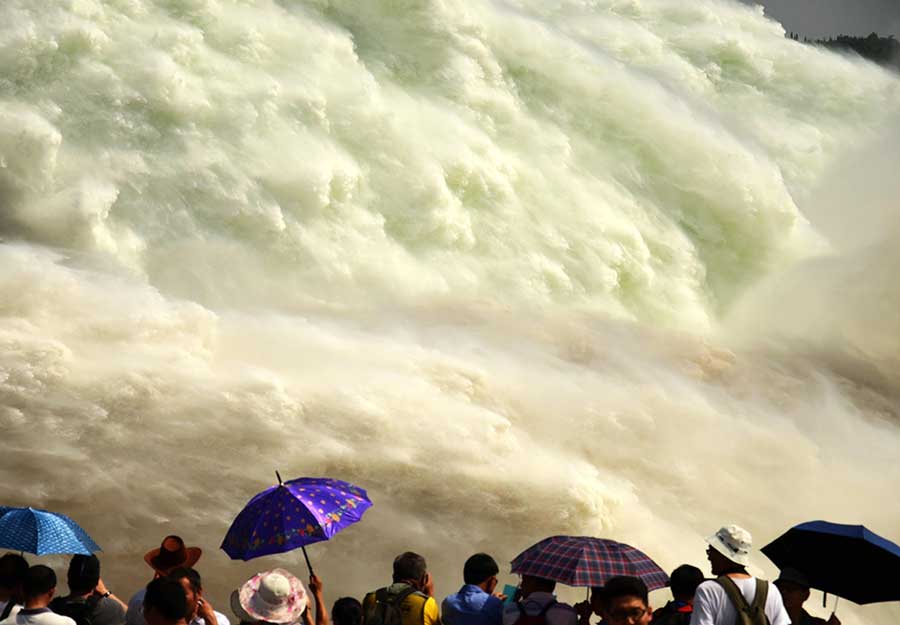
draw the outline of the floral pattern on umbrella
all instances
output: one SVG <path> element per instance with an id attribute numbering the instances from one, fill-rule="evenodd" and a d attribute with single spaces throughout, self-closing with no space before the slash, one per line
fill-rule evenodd
<path id="1" fill-rule="evenodd" d="M 270 488 L 253 497 L 234 520 L 221 546 L 232 559 L 250 560 L 257 557 L 290 551 L 317 542 L 327 540 L 348 526 L 360 520 L 365 511 L 372 505 L 365 490 L 347 482 L 329 478 L 298 478 Z"/>

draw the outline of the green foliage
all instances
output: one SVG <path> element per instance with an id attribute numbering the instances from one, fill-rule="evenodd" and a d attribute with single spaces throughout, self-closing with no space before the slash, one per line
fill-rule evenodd
<path id="1" fill-rule="evenodd" d="M 830 37 L 826 40 L 818 40 L 813 43 L 839 51 L 853 51 L 862 57 L 873 61 L 882 65 L 889 66 L 900 71 L 900 42 L 892 35 L 882 38 L 874 32 L 865 37 L 856 37 L 845 35 L 840 35 L 835 38 Z"/>

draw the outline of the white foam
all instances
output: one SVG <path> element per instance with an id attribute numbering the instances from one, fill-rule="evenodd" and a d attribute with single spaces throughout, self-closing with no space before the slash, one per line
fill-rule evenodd
<path id="1" fill-rule="evenodd" d="M 216 549 L 228 523 L 248 497 L 281 475 L 331 474 L 367 485 L 377 504 L 362 524 L 310 551 L 326 579 L 329 598 L 363 592 L 385 580 L 391 556 L 410 547 L 428 556 L 442 592 L 456 589 L 464 556 L 483 548 L 505 561 L 530 542 L 556 532 L 604 534 L 641 545 L 665 566 L 703 561 L 701 537 L 724 522 L 740 522 L 763 543 L 794 522 L 818 518 L 864 523 L 891 536 L 900 506 L 884 494 L 898 489 L 896 267 L 889 236 L 861 237 L 842 247 L 839 233 L 860 221 L 818 211 L 825 179 L 846 190 L 860 185 L 828 171 L 841 151 L 874 138 L 900 106 L 900 81 L 874 66 L 791 41 L 756 8 L 725 1 L 502 1 L 241 3 L 205 1 L 7 2 L 0 3 L 0 250 L 0 480 L 4 502 L 43 505 L 71 512 L 104 546 L 104 576 L 131 590 L 148 577 L 138 557 L 171 530 L 206 549 L 200 569 L 216 602 L 246 574 L 280 563 L 302 573 L 296 555 L 237 566 Z M 841 609 L 845 625 L 896 623 L 896 608 Z M 881 192 L 854 209 L 892 225 L 895 209 Z M 760 555 L 754 566 L 773 572 Z"/>

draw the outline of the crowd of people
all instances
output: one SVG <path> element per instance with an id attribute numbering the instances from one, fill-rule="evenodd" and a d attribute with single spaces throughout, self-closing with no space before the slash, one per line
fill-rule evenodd
<path id="1" fill-rule="evenodd" d="M 482 552 L 469 557 L 462 568 L 463 586 L 437 605 L 433 581 L 423 556 L 408 551 L 394 559 L 391 584 L 366 594 L 362 601 L 351 597 L 338 598 L 327 610 L 322 580 L 312 574 L 307 588 L 294 574 L 278 568 L 255 575 L 231 593 L 229 610 L 241 625 L 588 625 L 594 615 L 607 625 L 813 625 L 841 625 L 834 614 L 828 621 L 811 616 L 802 606 L 810 595 L 810 583 L 799 571 L 784 569 L 772 585 L 747 573 L 752 541 L 748 531 L 730 524 L 708 538 L 707 556 L 714 579 L 705 579 L 703 572 L 690 564 L 677 567 L 670 576 L 671 601 L 654 612 L 650 604 L 647 585 L 638 577 L 622 576 L 609 578 L 603 586 L 592 588 L 588 600 L 571 606 L 555 597 L 556 581 L 523 574 L 513 597 L 497 592 L 499 568 L 493 557 Z M 194 567 L 202 556 L 200 548 L 188 547 L 179 536 L 168 536 L 144 557 L 153 578 L 126 602 L 111 592 L 101 578 L 100 560 L 94 555 L 74 555 L 67 570 L 68 595 L 58 597 L 55 571 L 44 565 L 29 566 L 23 555 L 8 553 L 0 558 L 0 625 L 231 625 L 231 619 L 211 605 L 204 593 L 201 576 Z"/>

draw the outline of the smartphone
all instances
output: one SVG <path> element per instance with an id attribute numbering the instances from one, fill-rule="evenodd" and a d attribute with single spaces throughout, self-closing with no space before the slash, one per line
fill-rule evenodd
<path id="1" fill-rule="evenodd" d="M 517 586 L 506 584 L 505 583 L 502 594 L 506 595 L 505 603 L 510 604 L 515 602 L 518 589 Z"/>

